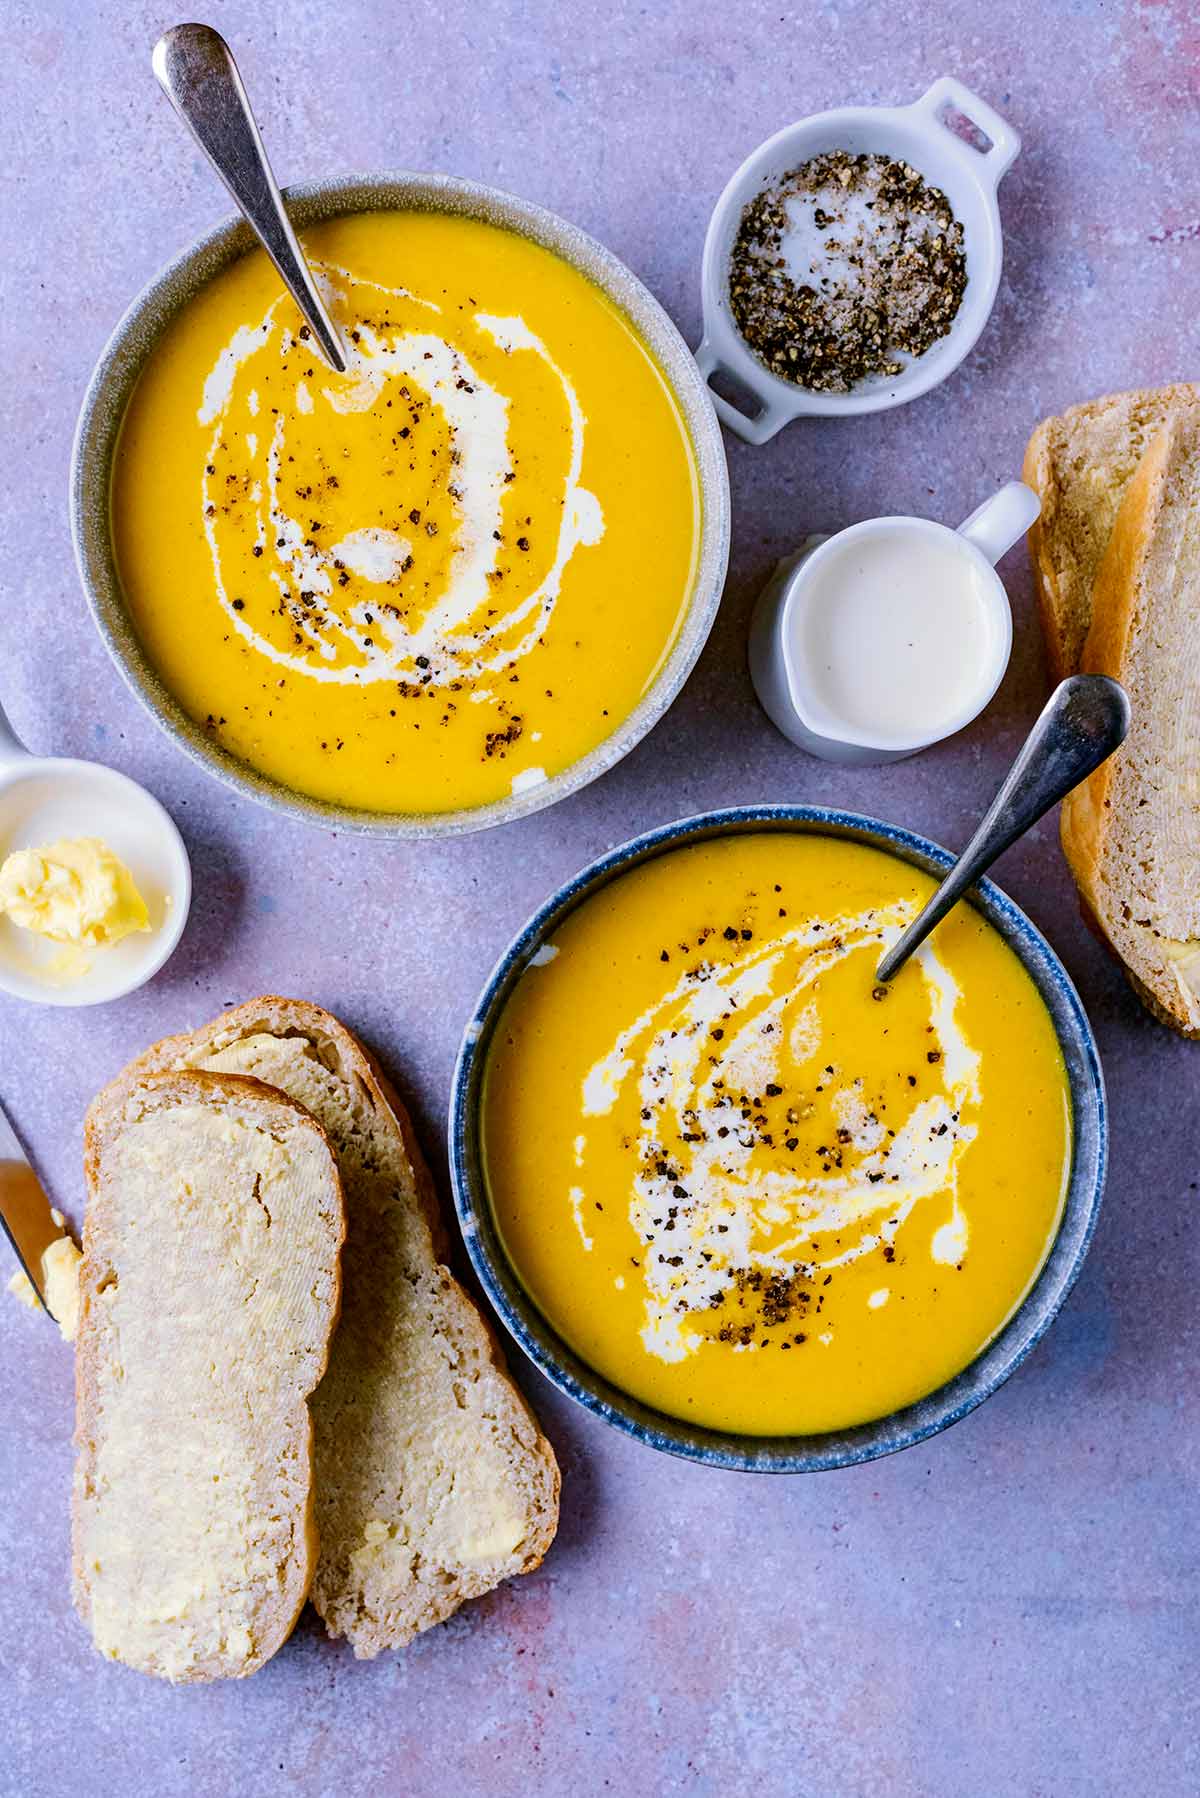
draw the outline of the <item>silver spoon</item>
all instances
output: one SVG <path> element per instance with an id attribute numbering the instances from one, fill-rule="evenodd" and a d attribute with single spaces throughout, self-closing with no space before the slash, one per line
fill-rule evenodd
<path id="1" fill-rule="evenodd" d="M 324 356 L 337 372 L 345 372 L 347 361 L 341 337 L 321 297 L 287 215 L 233 55 L 223 37 L 210 26 L 186 22 L 167 31 L 154 48 L 151 65 L 162 89 L 218 173 L 277 269 L 316 338 Z"/>
<path id="2" fill-rule="evenodd" d="M 1061 682 L 1048 701 L 973 837 L 933 896 L 878 964 L 877 981 L 888 984 L 940 921 L 998 857 L 1054 805 L 1098 767 L 1121 745 L 1130 724 L 1130 705 L 1125 691 L 1116 681 L 1101 675 L 1076 675 Z"/>

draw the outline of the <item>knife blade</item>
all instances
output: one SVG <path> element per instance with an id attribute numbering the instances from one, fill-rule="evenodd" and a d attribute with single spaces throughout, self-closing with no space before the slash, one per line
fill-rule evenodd
<path id="1" fill-rule="evenodd" d="M 44 1309 L 51 1315 L 46 1299 L 43 1255 L 46 1250 L 67 1232 L 54 1219 L 48 1199 L 6 1114 L 0 1104 L 0 1222 Z"/>

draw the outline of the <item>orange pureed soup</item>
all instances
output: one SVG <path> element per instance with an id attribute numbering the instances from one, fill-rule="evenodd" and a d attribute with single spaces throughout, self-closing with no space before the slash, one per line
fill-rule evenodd
<path id="1" fill-rule="evenodd" d="M 700 521 L 698 482 L 690 439 L 665 376 L 623 314 L 569 263 L 521 236 L 457 214 L 377 211 L 327 222 L 304 232 L 304 245 L 348 346 L 349 370 L 340 377 L 327 368 L 265 254 L 252 252 L 218 275 L 184 307 L 151 355 L 127 410 L 112 473 L 112 528 L 121 581 L 136 631 L 168 689 L 217 743 L 269 779 L 317 799 L 366 810 L 425 813 L 476 807 L 537 786 L 598 747 L 635 709 L 667 658 L 693 591 Z"/>
<path id="2" fill-rule="evenodd" d="M 794 1434 L 835 1430 L 877 1418 L 928 1394 L 966 1367 L 1012 1315 L 1042 1266 L 1061 1214 L 1071 1162 L 1070 1089 L 1051 1018 L 1017 955 L 974 908 L 961 904 L 886 990 L 873 979 L 879 957 L 934 889 L 929 877 L 898 858 L 837 836 L 758 832 L 677 848 L 613 880 L 571 912 L 517 983 L 498 1021 L 486 1064 L 482 1113 L 484 1166 L 491 1204 L 507 1255 L 548 1321 L 594 1369 L 632 1396 L 680 1419 L 737 1433 Z"/>

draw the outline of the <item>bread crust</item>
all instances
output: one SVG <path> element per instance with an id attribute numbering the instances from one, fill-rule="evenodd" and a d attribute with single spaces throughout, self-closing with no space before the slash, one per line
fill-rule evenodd
<path id="1" fill-rule="evenodd" d="M 72 1502 L 72 1585 L 76 1607 L 85 1625 L 91 1628 L 91 1592 L 83 1555 L 83 1499 L 95 1472 L 99 1402 L 98 1342 L 91 1315 L 105 1269 L 99 1241 L 98 1199 L 103 1159 L 136 1102 L 138 1119 L 179 1104 L 194 1103 L 248 1113 L 265 1126 L 299 1128 L 314 1135 L 326 1152 L 338 1226 L 333 1242 L 332 1289 L 325 1332 L 313 1364 L 317 1382 L 326 1369 L 340 1308 L 340 1268 L 338 1255 L 345 1233 L 345 1212 L 337 1161 L 323 1129 L 304 1108 L 273 1087 L 251 1077 L 195 1070 L 133 1076 L 126 1070 L 99 1092 L 87 1111 L 84 1128 L 84 1170 L 88 1199 L 79 1272 L 80 1308 L 75 1361 L 76 1421 L 74 1436 L 76 1463 Z M 302 1548 L 285 1571 L 273 1630 L 259 1641 L 256 1649 L 234 1665 L 218 1659 L 200 1660 L 184 1672 L 167 1675 L 176 1683 L 200 1683 L 252 1674 L 274 1654 L 291 1633 L 303 1607 L 318 1563 L 319 1547 L 312 1476 L 313 1428 L 308 1402 L 304 1402 L 295 1437 L 296 1452 L 310 1470 L 303 1512 L 297 1519 L 296 1539 Z M 160 1669 L 145 1665 L 137 1670 L 154 1674 Z"/>
<path id="2" fill-rule="evenodd" d="M 1151 933 L 1135 948 L 1128 925 L 1118 924 L 1112 913 L 1116 898 L 1105 877 L 1110 845 L 1123 823 L 1113 796 L 1121 750 L 1064 799 L 1060 822 L 1061 843 L 1089 917 L 1124 964 L 1132 988 L 1153 1016 L 1186 1037 L 1197 1038 L 1200 1031 L 1183 1007 L 1177 985 L 1161 966 Z M 1081 659 L 1081 670 L 1124 680 L 1142 595 L 1142 570 L 1163 504 L 1176 432 L 1184 427 L 1181 420 L 1171 420 L 1148 447 L 1126 491 L 1093 587 L 1092 619 Z"/>
<path id="3" fill-rule="evenodd" d="M 1161 487 L 1165 453 L 1165 434 L 1161 435 L 1146 454 L 1127 492 L 1093 588 L 1093 619 L 1083 651 L 1081 672 L 1104 674 L 1120 681 L 1134 613 L 1137 565 L 1144 551 L 1150 507 Z M 1109 798 L 1117 757 L 1110 757 L 1064 800 L 1060 820 L 1060 834 L 1063 850 L 1084 898 L 1106 935 L 1099 872 L 1109 821 Z"/>
<path id="4" fill-rule="evenodd" d="M 179 1062 L 209 1044 L 252 1034 L 251 1024 L 269 1029 L 278 1023 L 286 1034 L 331 1039 L 344 1059 L 362 1073 L 392 1119 L 413 1172 L 418 1201 L 430 1240 L 430 1253 L 440 1260 L 449 1259 L 449 1242 L 434 1183 L 418 1144 L 409 1113 L 374 1057 L 340 1020 L 314 1003 L 267 994 L 232 1007 L 207 1024 L 192 1031 L 179 1032 L 156 1041 L 110 1082 L 113 1089 L 174 1068 Z M 267 1083 L 248 1075 L 225 1075 L 227 1079 L 248 1080 L 310 1116 L 304 1107 Z"/>
<path id="5" fill-rule="evenodd" d="M 1111 467 L 1098 460 L 1092 471 L 1102 477 L 1111 505 L 1123 497 L 1122 488 L 1131 459 L 1134 465 L 1173 413 L 1200 402 L 1200 384 L 1174 383 L 1159 388 L 1124 390 L 1086 401 L 1040 421 L 1031 436 L 1023 460 L 1022 479 L 1038 493 L 1042 510 L 1028 534 L 1035 594 L 1048 663 L 1055 681 L 1077 672 L 1092 615 L 1092 585 L 1100 562 L 1079 554 L 1079 545 L 1071 542 L 1064 515 L 1070 512 L 1061 470 L 1080 464 L 1088 436 L 1108 427 L 1116 448 L 1125 454 L 1124 466 Z"/>
<path id="6" fill-rule="evenodd" d="M 1034 589 L 1045 650 L 1053 679 L 1057 682 L 1073 671 L 1068 666 L 1062 622 L 1064 602 L 1059 588 L 1058 575 L 1049 547 L 1051 522 L 1058 510 L 1058 492 L 1051 447 L 1052 434 L 1058 420 L 1052 416 L 1040 422 L 1031 436 L 1024 455 L 1021 479 L 1037 493 L 1041 501 L 1039 516 L 1029 530 L 1027 538 L 1034 579 Z"/>
<path id="7" fill-rule="evenodd" d="M 560 1476 L 557 1460 L 529 1405 L 509 1374 L 496 1330 L 448 1267 L 450 1242 L 432 1177 L 419 1148 L 408 1112 L 375 1057 L 339 1019 L 311 1002 L 268 995 L 235 1006 L 202 1028 L 162 1039 L 131 1064 L 116 1082 L 136 1080 L 264 1031 L 327 1045 L 350 1076 L 361 1081 L 378 1113 L 395 1133 L 411 1174 L 430 1272 L 444 1279 L 443 1299 L 453 1310 L 455 1326 L 468 1347 L 484 1360 L 522 1423 L 521 1452 L 528 1459 L 530 1480 L 545 1493 L 535 1528 L 525 1540 L 520 1564 L 508 1567 L 499 1578 L 532 1571 L 540 1565 L 557 1531 Z M 458 1585 L 444 1584 L 435 1603 L 417 1622 L 388 1628 L 365 1618 L 347 1622 L 336 1594 L 325 1590 L 319 1566 L 311 1596 L 331 1635 L 347 1634 L 358 1657 L 370 1657 L 388 1647 L 399 1646 L 423 1629 L 447 1618 L 465 1602 L 498 1583 L 498 1578 L 462 1580 Z"/>

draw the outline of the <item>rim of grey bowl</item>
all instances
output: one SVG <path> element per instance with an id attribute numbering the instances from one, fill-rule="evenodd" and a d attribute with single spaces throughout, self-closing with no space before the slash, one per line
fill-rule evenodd
<path id="1" fill-rule="evenodd" d="M 993 1393 L 1021 1364 L 1046 1332 L 1074 1283 L 1094 1233 L 1103 1192 L 1107 1159 L 1107 1115 L 1104 1082 L 1095 1039 L 1075 987 L 1050 945 L 1021 909 L 990 880 L 981 880 L 968 901 L 1002 934 L 1030 974 L 1053 1020 L 1068 1074 L 1073 1114 L 1072 1166 L 1060 1222 L 1048 1253 L 1030 1288 L 1007 1321 L 962 1373 L 926 1397 L 880 1419 L 844 1431 L 804 1436 L 751 1436 L 688 1425 L 637 1401 L 590 1368 L 559 1335 L 522 1287 L 503 1249 L 493 1220 L 482 1166 L 478 1122 L 483 1075 L 492 1033 L 513 986 L 551 931 L 590 894 L 631 867 L 691 841 L 762 830 L 842 835 L 886 850 L 940 878 L 955 859 L 948 850 L 904 828 L 842 810 L 812 806 L 762 805 L 718 810 L 664 825 L 609 851 L 581 870 L 534 914 L 496 965 L 467 1027 L 454 1074 L 449 1121 L 449 1152 L 454 1202 L 471 1263 L 500 1319 L 531 1360 L 560 1390 L 606 1422 L 654 1448 L 703 1463 L 735 1470 L 780 1473 L 829 1470 L 871 1460 L 917 1444 L 960 1420 Z"/>
<path id="2" fill-rule="evenodd" d="M 143 367 L 164 329 L 200 287 L 256 244 L 241 217 L 225 218 L 172 260 L 141 292 L 119 321 L 100 357 L 84 397 L 72 449 L 70 484 L 71 528 L 77 568 L 94 621 L 120 673 L 160 726 L 189 756 L 225 784 L 285 814 L 350 832 L 404 839 L 424 839 L 471 833 L 526 817 L 575 793 L 619 762 L 663 717 L 696 663 L 716 617 L 727 571 L 730 531 L 728 474 L 720 425 L 692 353 L 662 306 L 624 263 L 591 236 L 546 209 L 487 185 L 448 175 L 390 171 L 302 183 L 283 191 L 290 216 L 297 228 L 358 212 L 401 209 L 455 212 L 514 230 L 562 257 L 596 284 L 650 349 L 677 403 L 693 449 L 699 493 L 700 532 L 691 597 L 671 647 L 640 703 L 604 741 L 582 758 L 535 788 L 471 809 L 424 814 L 373 812 L 311 798 L 267 778 L 219 746 L 184 711 L 142 649 L 124 601 L 112 544 L 109 509 L 112 458 L 128 402 Z"/>

